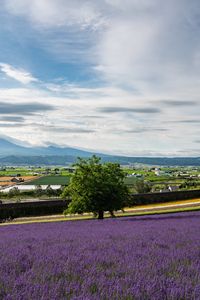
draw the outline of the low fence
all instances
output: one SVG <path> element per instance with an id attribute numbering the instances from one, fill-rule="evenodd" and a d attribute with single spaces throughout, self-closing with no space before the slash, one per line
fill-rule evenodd
<path id="1" fill-rule="evenodd" d="M 39 216 L 55 214 L 62 213 L 67 207 L 67 202 L 63 200 L 48 200 L 44 201 L 27 202 L 0 204 L 0 221 L 5 219 L 12 218 L 32 216 Z M 132 194 L 130 198 L 129 206 L 134 206 L 142 204 L 146 204 L 161 203 L 180 200 L 194 199 L 200 197 L 200 190 L 191 190 L 187 191 L 181 191 L 161 193 Z"/>

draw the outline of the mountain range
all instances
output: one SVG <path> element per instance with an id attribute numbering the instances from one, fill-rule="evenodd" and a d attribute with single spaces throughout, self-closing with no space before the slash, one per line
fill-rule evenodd
<path id="1" fill-rule="evenodd" d="M 3 138 L 0 138 L 0 157 L 11 155 L 20 156 L 53 156 L 61 156 L 66 155 L 75 156 L 88 157 L 92 155 L 93 153 L 91 152 L 78 149 L 69 147 L 50 146 L 42 147 L 32 147 L 22 146 L 10 141 Z"/>
<path id="2" fill-rule="evenodd" d="M 87 151 L 70 147 L 49 146 L 43 147 L 34 147 L 22 146 L 16 143 L 0 137 L 0 165 L 64 165 L 76 162 L 77 157 L 81 157 L 85 158 L 90 157 L 95 154 L 101 157 L 103 161 L 117 162 L 121 164 L 143 164 L 159 166 L 159 165 L 168 166 L 200 166 L 200 157 L 129 157 L 125 156 L 109 155 Z"/>

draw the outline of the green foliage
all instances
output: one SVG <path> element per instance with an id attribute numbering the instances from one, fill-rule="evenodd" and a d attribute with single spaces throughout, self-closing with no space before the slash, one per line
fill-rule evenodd
<path id="1" fill-rule="evenodd" d="M 36 185 L 35 188 L 35 193 L 36 197 L 38 197 L 42 196 L 43 192 L 42 187 L 40 185 Z"/>
<path id="2" fill-rule="evenodd" d="M 36 186 L 36 189 L 32 190 L 19 190 L 19 189 L 15 187 L 9 190 L 10 191 L 6 193 L 4 192 L 0 192 L 0 199 L 7 199 L 5 200 L 15 199 L 19 197 L 20 197 L 21 200 L 31 198 L 36 198 L 57 197 L 61 197 L 63 190 L 62 188 L 57 189 L 53 189 L 49 186 L 48 185 L 46 189 L 42 189 L 41 186 Z"/>
<path id="3" fill-rule="evenodd" d="M 198 181 L 195 181 L 191 179 L 189 179 L 185 181 L 180 185 L 181 190 L 182 189 L 188 189 L 192 188 L 193 190 L 193 188 L 197 188 L 200 184 Z"/>
<path id="4" fill-rule="evenodd" d="M 54 195 L 54 191 L 50 185 L 49 184 L 46 188 L 45 192 L 48 197 L 50 197 Z"/>
<path id="5" fill-rule="evenodd" d="M 0 205 L 0 224 L 3 220 L 16 218 L 20 217 L 37 216 L 41 216 L 58 214 L 62 214 L 63 211 L 67 206 L 66 202 L 61 200 L 51 200 L 49 201 L 43 201 L 43 203 L 37 202 L 32 202 L 20 203 L 17 201 L 14 203 L 10 203 L 6 204 L 6 207 L 4 204 Z"/>
<path id="6" fill-rule="evenodd" d="M 19 196 L 20 192 L 18 188 L 16 187 L 14 187 L 10 189 L 8 193 L 8 197 L 12 198 L 15 197 Z"/>
<path id="7" fill-rule="evenodd" d="M 121 169 L 119 164 L 113 163 L 109 163 L 101 164 L 101 159 L 95 156 L 91 157 L 93 158 L 87 159 L 83 159 L 79 158 L 77 163 L 75 164 L 76 170 L 74 174 L 71 178 L 69 186 L 65 188 L 63 194 L 63 198 L 71 196 L 72 200 L 69 205 L 65 213 L 74 213 L 93 212 L 94 214 L 98 214 L 98 218 L 103 218 L 103 212 L 108 210 L 112 214 L 114 210 L 118 210 L 124 207 L 125 203 L 127 203 L 129 196 L 128 188 L 124 183 L 124 173 Z"/>
<path id="8" fill-rule="evenodd" d="M 151 186 L 151 185 L 143 180 L 139 179 L 141 180 L 136 180 L 134 183 L 134 188 L 137 193 L 146 193 L 150 192 L 152 187 Z"/>

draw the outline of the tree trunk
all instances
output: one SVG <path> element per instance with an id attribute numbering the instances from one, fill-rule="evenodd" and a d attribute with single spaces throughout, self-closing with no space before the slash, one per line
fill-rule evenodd
<path id="1" fill-rule="evenodd" d="M 104 219 L 104 211 L 103 210 L 99 210 L 98 213 L 98 219 Z"/>
<path id="2" fill-rule="evenodd" d="M 115 218 L 114 212 L 113 211 L 109 211 L 111 217 L 114 218 Z"/>

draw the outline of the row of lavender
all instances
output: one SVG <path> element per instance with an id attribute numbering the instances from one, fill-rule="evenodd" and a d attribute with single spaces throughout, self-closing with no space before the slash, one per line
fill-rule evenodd
<path id="1" fill-rule="evenodd" d="M 0 227 L 0 299 L 84 299 L 193 299 L 200 299 L 200 212 L 143 217 L 127 218 L 99 221 L 98 220 L 39 224 L 4 226 Z"/>

